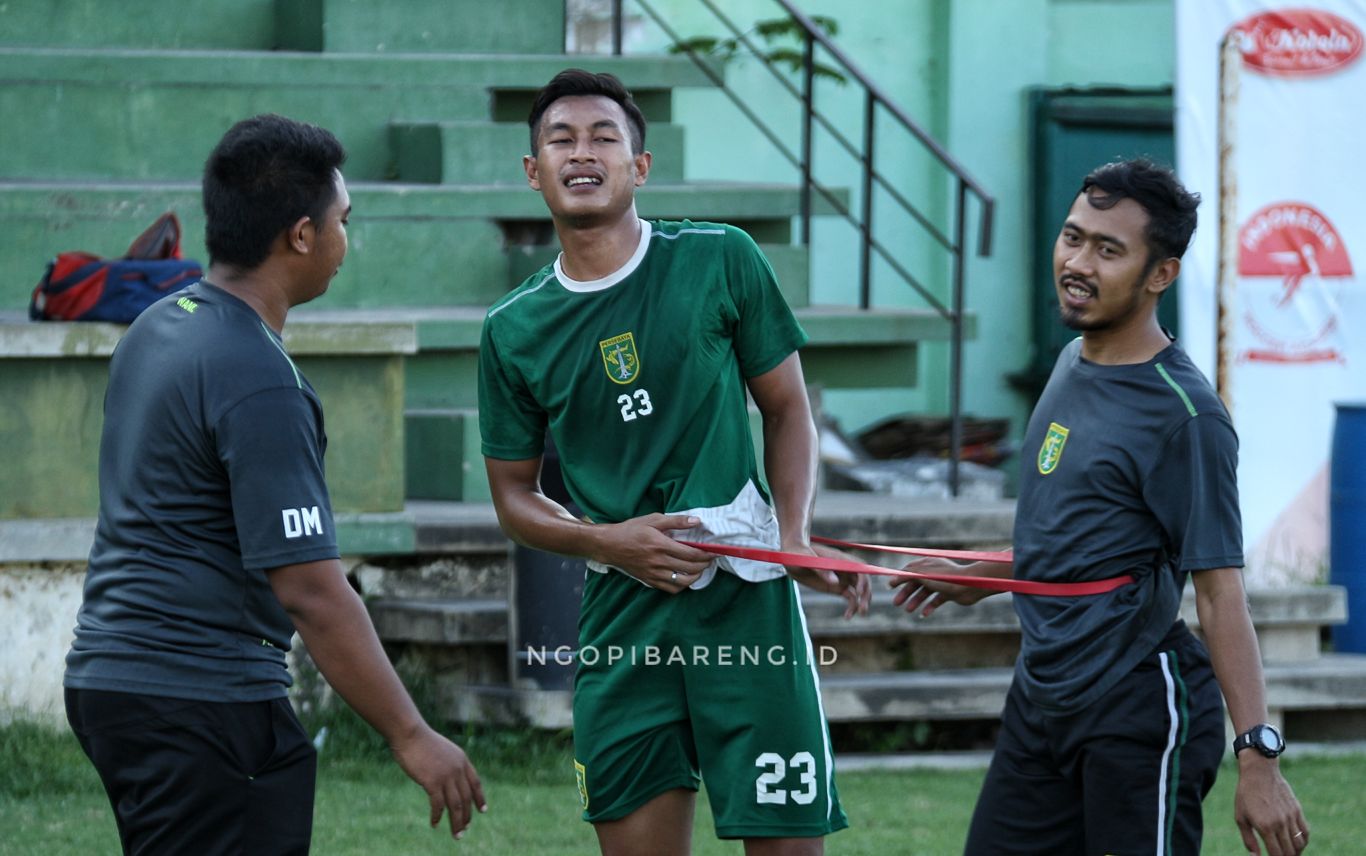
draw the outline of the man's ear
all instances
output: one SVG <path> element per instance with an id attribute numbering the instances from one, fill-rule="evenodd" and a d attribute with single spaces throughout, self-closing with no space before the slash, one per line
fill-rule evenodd
<path id="1" fill-rule="evenodd" d="M 634 184 L 636 187 L 643 186 L 646 182 L 648 178 L 648 174 L 652 164 L 652 154 L 647 150 L 634 156 L 634 163 L 635 171 Z"/>
<path id="2" fill-rule="evenodd" d="M 528 184 L 533 190 L 540 191 L 541 187 L 538 172 L 538 167 L 535 154 L 523 156 L 523 165 Z"/>
<path id="3" fill-rule="evenodd" d="M 1174 257 L 1168 257 L 1155 266 L 1148 276 L 1146 286 L 1149 291 L 1159 295 L 1167 290 L 1173 283 L 1179 274 L 1181 266 L 1181 260 Z"/>
<path id="4" fill-rule="evenodd" d="M 286 231 L 286 243 L 294 251 L 305 255 L 311 252 L 311 248 L 316 236 L 316 227 L 311 217 L 303 216 L 294 222 Z"/>

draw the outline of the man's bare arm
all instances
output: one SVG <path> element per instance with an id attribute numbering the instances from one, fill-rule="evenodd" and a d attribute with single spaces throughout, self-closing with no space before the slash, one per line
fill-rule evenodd
<path id="1" fill-rule="evenodd" d="M 511 539 L 523 545 L 559 554 L 589 558 L 623 570 L 652 587 L 674 593 L 689 585 L 714 557 L 710 554 L 678 542 L 667 534 L 672 530 L 692 528 L 698 521 L 683 515 L 652 514 L 612 524 L 597 524 L 579 519 L 542 492 L 539 481 L 541 458 L 507 461 L 485 457 L 494 506 L 501 526 Z"/>

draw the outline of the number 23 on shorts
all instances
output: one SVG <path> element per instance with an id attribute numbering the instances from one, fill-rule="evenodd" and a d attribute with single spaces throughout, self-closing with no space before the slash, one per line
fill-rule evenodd
<path id="1" fill-rule="evenodd" d="M 760 804 L 787 804 L 789 799 L 796 804 L 805 805 L 814 801 L 817 795 L 816 761 L 810 752 L 803 751 L 795 754 L 785 762 L 781 755 L 771 752 L 764 752 L 756 758 L 755 766 L 763 770 L 756 780 L 756 801 Z M 772 787 L 783 783 L 789 768 L 797 775 L 801 789 L 793 790 Z"/>

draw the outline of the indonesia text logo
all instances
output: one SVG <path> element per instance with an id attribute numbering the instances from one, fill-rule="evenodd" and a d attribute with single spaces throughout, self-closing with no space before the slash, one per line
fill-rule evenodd
<path id="1" fill-rule="evenodd" d="M 1254 344 L 1237 354 L 1241 360 L 1286 363 L 1305 363 L 1341 360 L 1339 317 L 1344 287 L 1354 274 L 1346 244 L 1328 217 L 1307 202 L 1287 201 L 1270 204 L 1255 212 L 1240 229 L 1238 269 L 1241 316 Z"/>

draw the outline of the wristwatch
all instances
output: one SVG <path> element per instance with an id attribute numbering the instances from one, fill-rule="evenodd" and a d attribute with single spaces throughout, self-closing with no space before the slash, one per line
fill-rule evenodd
<path id="1" fill-rule="evenodd" d="M 1285 748 L 1285 741 L 1278 729 L 1266 722 L 1255 726 L 1247 731 L 1237 736 L 1232 745 L 1235 756 L 1246 748 L 1253 748 L 1266 758 L 1274 758 L 1282 754 Z"/>

